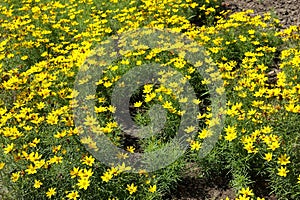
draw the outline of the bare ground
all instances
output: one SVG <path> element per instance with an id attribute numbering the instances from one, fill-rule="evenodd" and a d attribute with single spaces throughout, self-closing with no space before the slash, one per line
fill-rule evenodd
<path id="1" fill-rule="evenodd" d="M 240 11 L 244 10 L 251 9 L 257 14 L 262 14 L 266 12 L 270 12 L 279 18 L 279 19 L 283 25 L 283 27 L 287 27 L 293 25 L 300 25 L 300 1 L 298 0 L 224 0 L 224 1 L 223 5 L 233 9 L 233 11 Z"/>

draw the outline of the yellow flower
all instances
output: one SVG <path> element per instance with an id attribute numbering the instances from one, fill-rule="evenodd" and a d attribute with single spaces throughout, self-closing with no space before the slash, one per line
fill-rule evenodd
<path id="1" fill-rule="evenodd" d="M 37 109 L 41 110 L 42 109 L 45 107 L 45 103 L 43 102 L 41 102 L 37 104 Z"/>
<path id="2" fill-rule="evenodd" d="M 38 152 L 32 152 L 28 155 L 27 160 L 31 160 L 29 161 L 34 162 L 38 160 L 43 156 L 41 155 L 39 155 Z"/>
<path id="3" fill-rule="evenodd" d="M 107 111 L 107 108 L 102 106 L 98 107 L 95 106 L 94 108 L 96 113 L 99 113 Z"/>
<path id="4" fill-rule="evenodd" d="M 141 103 L 143 102 L 139 101 L 134 103 L 134 107 L 139 107 L 143 104 Z"/>
<path id="5" fill-rule="evenodd" d="M 198 137 L 201 139 L 204 139 L 212 135 L 212 134 L 211 130 L 204 129 L 199 133 Z"/>
<path id="6" fill-rule="evenodd" d="M 205 112 L 204 114 L 198 113 L 197 118 L 198 119 L 200 120 L 201 119 L 205 118 L 206 116 Z"/>
<path id="7" fill-rule="evenodd" d="M 255 30 L 251 29 L 252 30 L 248 30 L 248 32 L 251 36 L 252 35 L 255 33 Z"/>
<path id="8" fill-rule="evenodd" d="M 216 89 L 216 92 L 220 95 L 221 95 L 225 92 L 225 88 L 224 87 L 220 87 Z"/>
<path id="9" fill-rule="evenodd" d="M 22 55 L 21 60 L 27 60 L 28 58 L 28 56 L 23 56 Z"/>
<path id="10" fill-rule="evenodd" d="M 36 166 L 35 168 L 32 164 L 30 165 L 29 165 L 27 169 L 25 171 L 29 174 L 33 174 L 37 173 Z"/>
<path id="11" fill-rule="evenodd" d="M 45 160 L 43 159 L 39 161 L 35 161 L 34 164 L 36 168 L 37 169 L 38 169 L 45 165 Z"/>
<path id="12" fill-rule="evenodd" d="M 191 126 L 187 127 L 184 131 L 187 133 L 190 133 L 195 131 L 196 130 L 195 126 Z"/>
<path id="13" fill-rule="evenodd" d="M 34 188 L 37 188 L 35 189 L 39 188 L 40 188 L 40 187 L 42 184 L 43 183 L 38 180 L 35 180 L 34 184 Z"/>
<path id="14" fill-rule="evenodd" d="M 105 81 L 103 85 L 107 88 L 113 85 L 112 84 L 110 81 L 106 81 L 106 83 Z"/>
<path id="15" fill-rule="evenodd" d="M 235 140 L 233 139 L 237 138 L 236 129 L 234 126 L 227 125 L 229 126 L 226 128 L 225 127 L 226 137 L 225 135 L 225 140 L 230 141 Z"/>
<path id="16" fill-rule="evenodd" d="M 197 99 L 193 99 L 192 102 L 197 105 L 201 103 L 201 100 Z"/>
<path id="17" fill-rule="evenodd" d="M 61 148 L 61 145 L 56 146 L 52 147 L 52 152 L 56 154 Z"/>
<path id="18" fill-rule="evenodd" d="M 271 133 L 272 131 L 272 127 L 268 126 L 264 126 L 266 127 L 262 127 L 264 128 L 260 131 L 263 133 Z"/>
<path id="19" fill-rule="evenodd" d="M 104 176 L 101 176 L 102 181 L 106 182 L 110 182 L 108 181 L 110 180 L 114 177 L 113 176 L 110 172 L 106 172 L 102 175 Z"/>
<path id="20" fill-rule="evenodd" d="M 48 124 L 53 125 L 58 123 L 58 116 L 55 115 L 51 113 L 47 116 L 47 122 Z"/>
<path id="21" fill-rule="evenodd" d="M 7 146 L 5 149 L 4 147 L 4 154 L 7 154 L 13 150 L 14 144 L 15 143 L 12 143 L 8 145 Z"/>
<path id="22" fill-rule="evenodd" d="M 250 197 L 248 197 L 245 195 L 240 195 L 234 200 L 250 200 Z"/>
<path id="23" fill-rule="evenodd" d="M 30 141 L 29 146 L 32 147 L 36 147 L 36 146 L 40 141 L 41 140 L 36 138 L 31 142 Z"/>
<path id="24" fill-rule="evenodd" d="M 254 194 L 252 190 L 248 187 L 247 188 L 243 188 L 239 191 L 240 193 L 240 194 L 248 196 L 253 196 Z"/>
<path id="25" fill-rule="evenodd" d="M 281 165 L 288 165 L 286 164 L 290 163 L 289 158 L 291 158 L 286 156 L 288 155 L 285 154 L 283 155 L 281 155 L 278 159 L 278 163 Z"/>
<path id="26" fill-rule="evenodd" d="M 149 187 L 149 192 L 153 193 L 156 192 L 157 188 L 157 186 L 155 185 Z"/>
<path id="27" fill-rule="evenodd" d="M 168 109 L 174 108 L 172 106 L 172 102 L 166 101 L 165 103 L 164 101 L 163 108 Z"/>
<path id="28" fill-rule="evenodd" d="M 269 144 L 268 145 L 268 149 L 270 149 L 274 151 L 276 149 L 280 147 L 280 143 L 277 141 L 275 141 Z"/>
<path id="29" fill-rule="evenodd" d="M 93 174 L 92 169 L 86 170 L 88 169 L 82 169 L 84 170 L 80 170 L 78 174 L 80 178 L 88 178 L 92 176 Z"/>
<path id="30" fill-rule="evenodd" d="M 278 168 L 278 173 L 276 173 L 280 176 L 286 177 L 288 172 L 290 171 L 286 169 L 288 168 L 284 167 L 280 166 L 282 167 L 279 169 Z"/>
<path id="31" fill-rule="evenodd" d="M 191 150 L 197 150 L 197 151 L 201 148 L 201 144 L 197 141 L 192 141 L 191 144 Z"/>
<path id="32" fill-rule="evenodd" d="M 112 113 L 115 113 L 116 107 L 115 107 L 111 105 L 109 105 L 107 109 Z"/>
<path id="33" fill-rule="evenodd" d="M 115 176 L 117 176 L 119 173 L 118 169 L 116 167 L 112 167 L 112 168 L 108 170 L 109 173 Z"/>
<path id="34" fill-rule="evenodd" d="M 124 162 L 123 161 L 122 165 L 120 165 L 118 164 L 117 168 L 119 173 L 126 171 L 128 171 L 132 169 L 130 166 L 126 166 Z"/>
<path id="35" fill-rule="evenodd" d="M 248 39 L 247 38 L 241 35 L 239 35 L 239 37 L 240 41 L 244 42 Z"/>
<path id="36" fill-rule="evenodd" d="M 78 168 L 74 167 L 73 170 L 70 171 L 71 178 L 74 178 L 79 175 L 79 166 Z"/>
<path id="37" fill-rule="evenodd" d="M 62 163 L 62 161 L 63 157 L 61 156 L 59 156 L 59 157 L 55 155 L 55 156 L 52 157 L 54 158 L 50 158 L 49 163 L 51 164 L 56 163 L 57 164 Z"/>
<path id="38" fill-rule="evenodd" d="M 46 51 L 42 53 L 41 56 L 42 57 L 46 57 L 48 54 L 48 52 Z"/>
<path id="39" fill-rule="evenodd" d="M 98 124 L 97 119 L 91 116 L 87 116 L 85 119 L 85 120 L 84 124 L 88 126 L 98 125 L 96 124 Z"/>
<path id="40" fill-rule="evenodd" d="M 189 100 L 188 99 L 187 97 L 183 97 L 179 99 L 179 102 L 181 103 L 185 103 Z"/>
<path id="41" fill-rule="evenodd" d="M 244 149 L 246 149 L 248 153 L 257 153 L 258 151 L 258 149 L 254 147 L 253 143 L 251 142 L 247 143 L 244 144 Z"/>
<path id="42" fill-rule="evenodd" d="M 48 188 L 50 189 L 46 192 L 46 196 L 50 199 L 52 196 L 56 194 L 56 188 Z"/>
<path id="43" fill-rule="evenodd" d="M 85 156 L 85 157 L 82 161 L 82 163 L 88 165 L 88 166 L 92 166 L 95 160 L 92 156 L 88 157 L 89 156 Z"/>
<path id="44" fill-rule="evenodd" d="M 121 153 L 123 152 L 119 153 L 118 152 L 117 157 L 120 159 L 127 159 L 129 157 L 127 153 Z"/>
<path id="45" fill-rule="evenodd" d="M 11 179 L 14 183 L 15 182 L 19 179 L 20 175 L 20 172 L 14 172 L 16 173 L 12 173 Z"/>
<path id="46" fill-rule="evenodd" d="M 79 189 L 83 189 L 86 190 L 90 184 L 90 182 L 88 178 L 83 178 L 79 179 L 77 184 L 79 187 Z"/>
<path id="47" fill-rule="evenodd" d="M 36 6 L 31 9 L 33 13 L 40 12 L 40 8 L 37 6 Z"/>
<path id="48" fill-rule="evenodd" d="M 147 93 L 145 96 L 145 102 L 149 102 L 156 97 L 156 93 L 154 92 L 150 93 Z"/>
<path id="49" fill-rule="evenodd" d="M 80 197 L 78 193 L 78 191 L 73 191 L 66 196 L 69 200 L 78 200 L 76 199 Z"/>
<path id="50" fill-rule="evenodd" d="M 4 168 L 5 164 L 4 162 L 0 162 L 0 170 Z"/>
<path id="51" fill-rule="evenodd" d="M 134 153 L 135 148 L 133 146 L 129 146 L 125 149 L 131 153 Z"/>
<path id="52" fill-rule="evenodd" d="M 268 162 L 272 160 L 272 153 L 266 153 L 264 159 L 268 161 Z"/>
<path id="53" fill-rule="evenodd" d="M 137 190 L 137 186 L 133 185 L 135 184 L 133 183 L 130 185 L 127 184 L 127 186 L 126 190 L 128 190 L 130 194 L 132 194 L 136 192 Z"/>
<path id="54" fill-rule="evenodd" d="M 153 88 L 153 85 L 151 84 L 148 84 L 144 85 L 144 88 L 143 93 L 147 93 L 146 94 L 151 92 Z"/>

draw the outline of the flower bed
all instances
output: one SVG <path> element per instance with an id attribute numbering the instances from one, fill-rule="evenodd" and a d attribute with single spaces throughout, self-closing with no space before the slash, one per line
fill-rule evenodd
<path id="1" fill-rule="evenodd" d="M 0 94 L 0 140 L 1 146 L 0 168 L 1 178 L 0 195 L 6 199 L 162 199 L 182 177 L 184 166 L 191 163 L 200 167 L 202 177 L 209 178 L 226 174 L 231 186 L 236 192 L 236 199 L 259 199 L 256 184 L 264 179 L 266 189 L 280 198 L 297 199 L 300 193 L 299 120 L 300 106 L 299 63 L 299 27 L 293 26 L 279 31 L 279 21 L 266 12 L 263 17 L 253 15 L 253 10 L 231 13 L 222 9 L 220 1 L 164 0 L 119 1 L 111 0 L 50 1 L 46 0 L 3 0 L 0 5 Z M 152 66 L 151 63 L 157 63 L 158 67 L 152 72 L 160 83 L 151 80 L 137 88 L 132 88 L 128 102 L 129 117 L 140 127 L 158 127 L 164 122 L 158 132 L 141 139 L 131 135 L 135 130 L 125 131 L 115 117 L 119 112 L 119 108 L 112 104 L 113 99 L 122 98 L 113 89 L 127 87 L 127 82 L 137 83 L 144 73 L 137 74 L 143 65 Z M 167 151 L 163 151 L 169 141 L 174 140 L 181 127 L 185 141 L 189 146 L 180 156 L 176 146 Z M 154 156 L 138 167 L 129 158 L 139 159 L 135 155 L 148 155 L 159 150 L 164 158 L 157 160 Z M 124 150 L 119 155 L 111 155 L 108 146 L 99 145 L 98 139 L 104 136 L 113 145 Z M 112 161 L 109 165 L 97 157 L 99 150 L 105 152 Z M 94 79 L 93 74 L 100 59 L 99 65 L 103 64 L 102 75 Z M 191 107 L 198 109 L 193 118 L 184 118 Z M 128 34 L 129 40 L 124 41 L 113 36 Z M 192 55 L 202 55 L 203 60 L 194 60 Z M 93 102 L 94 107 L 85 107 L 84 102 Z M 188 82 L 193 90 L 182 87 Z M 215 127 L 223 128 L 219 136 Z M 136 36 L 134 31 L 145 27 Z M 104 41 L 117 42 L 107 46 Z M 128 71 L 136 77 L 125 76 Z M 99 44 L 111 50 L 99 48 Z M 90 93 L 91 87 L 95 87 L 94 93 Z M 127 47 L 132 47 L 131 51 L 125 51 Z M 201 46 L 203 52 L 196 53 Z M 217 136 L 215 144 L 211 139 Z M 211 149 L 206 141 L 211 141 Z M 204 157 L 198 155 L 205 151 Z M 151 129 L 145 129 L 148 135 Z M 149 48 L 154 44 L 159 47 Z M 226 99 L 226 105 L 221 102 Z"/>

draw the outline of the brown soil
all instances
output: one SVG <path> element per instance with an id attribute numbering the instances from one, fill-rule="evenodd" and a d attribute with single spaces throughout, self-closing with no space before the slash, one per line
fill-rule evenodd
<path id="1" fill-rule="evenodd" d="M 300 25 L 300 1 L 298 0 L 224 0 L 223 6 L 224 5 L 225 5 L 230 8 L 234 11 L 239 11 L 251 9 L 257 14 L 262 14 L 266 12 L 270 12 L 276 16 L 277 16 L 283 25 L 283 27 L 287 27 L 293 25 Z"/>
<path id="2" fill-rule="evenodd" d="M 224 199 L 227 197 L 231 198 L 231 199 L 235 197 L 235 193 L 232 188 L 229 187 L 229 178 L 221 177 L 218 176 L 213 178 L 213 180 L 210 180 L 199 178 L 199 176 L 201 173 L 201 169 L 196 165 L 190 162 L 185 168 L 185 173 L 182 180 L 178 184 L 171 192 L 171 193 L 163 198 L 166 200 L 208 200 L 206 199 L 213 200 L 217 200 Z"/>

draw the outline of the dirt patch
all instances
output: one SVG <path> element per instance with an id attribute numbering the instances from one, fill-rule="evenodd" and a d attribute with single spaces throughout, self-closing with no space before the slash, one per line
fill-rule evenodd
<path id="1" fill-rule="evenodd" d="M 213 200 L 217 200 L 224 199 L 227 197 L 231 198 L 231 199 L 235 197 L 235 193 L 233 189 L 229 187 L 229 178 L 224 176 L 224 177 L 217 176 L 209 180 L 204 178 L 200 178 L 201 170 L 196 164 L 190 163 L 185 167 L 185 172 L 182 179 L 173 190 L 169 194 L 164 197 L 165 200 L 208 200 L 206 199 Z"/>
<path id="2" fill-rule="evenodd" d="M 204 180 L 197 179 L 188 177 L 185 177 L 175 190 L 172 191 L 170 195 L 167 196 L 163 199 L 170 200 L 207 200 L 205 199 L 216 200 L 224 199 L 227 197 L 231 198 L 231 199 L 235 197 L 235 193 L 234 193 L 233 189 L 229 188 L 224 189 L 216 186 L 209 186 L 209 184 Z"/>
<path id="3" fill-rule="evenodd" d="M 279 18 L 279 19 L 283 25 L 283 28 L 285 28 L 292 25 L 300 25 L 300 1 L 298 0 L 245 0 L 225 0 L 223 4 L 225 6 L 230 8 L 234 11 L 239 11 L 251 9 L 257 14 L 262 14 L 266 12 L 270 12 Z"/>

